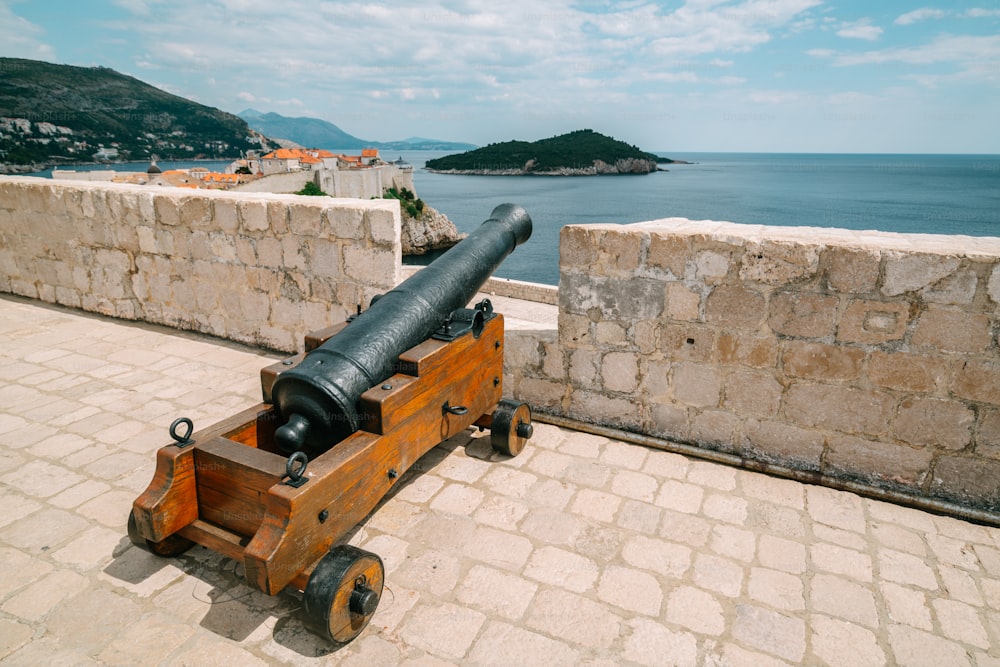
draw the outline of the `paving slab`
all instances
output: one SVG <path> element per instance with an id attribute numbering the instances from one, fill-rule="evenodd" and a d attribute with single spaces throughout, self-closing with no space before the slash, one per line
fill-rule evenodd
<path id="1" fill-rule="evenodd" d="M 386 565 L 386 593 L 369 627 L 348 646 L 334 648 L 304 629 L 297 592 L 268 596 L 245 585 L 242 564 L 198 546 L 175 558 L 160 558 L 132 546 L 125 533 L 130 504 L 151 479 L 156 448 L 168 443 L 167 426 L 177 416 L 191 416 L 201 428 L 259 401 L 258 372 L 282 356 L 152 325 L 118 321 L 11 297 L 0 297 L 0 542 L 0 664 L 423 665 L 995 665 L 1000 664 L 1000 530 L 541 423 L 521 456 L 505 460 L 490 454 L 488 435 L 469 430 L 438 446 L 421 459 L 394 493 L 349 536 L 349 542 L 380 554 Z M 498 307 L 512 327 L 551 329 L 553 311 L 506 300 Z"/>

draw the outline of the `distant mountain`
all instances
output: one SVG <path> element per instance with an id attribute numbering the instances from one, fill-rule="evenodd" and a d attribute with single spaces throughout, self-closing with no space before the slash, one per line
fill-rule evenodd
<path id="1" fill-rule="evenodd" d="M 464 153 L 428 160 L 425 165 L 428 170 L 445 173 L 496 175 L 523 175 L 527 174 L 554 175 L 641 174 L 657 171 L 659 163 L 673 163 L 669 158 L 663 158 L 589 129 L 585 129 L 533 142 L 511 141 L 493 144 Z"/>
<path id="2" fill-rule="evenodd" d="M 16 171 L 18 166 L 94 161 L 145 160 L 154 155 L 163 160 L 238 157 L 244 150 L 270 148 L 269 142 L 239 117 L 171 94 L 134 78 L 104 67 L 80 67 L 13 58 L 0 58 L 0 165 Z"/>
<path id="3" fill-rule="evenodd" d="M 382 142 L 362 139 L 349 134 L 334 124 L 321 119 L 308 117 L 287 117 L 273 112 L 263 113 L 253 109 L 247 109 L 237 114 L 252 127 L 267 136 L 287 140 L 306 147 L 332 150 L 343 149 L 377 148 L 385 150 L 468 150 L 476 147 L 472 144 L 460 143 L 418 137 L 413 137 L 399 141 Z"/>

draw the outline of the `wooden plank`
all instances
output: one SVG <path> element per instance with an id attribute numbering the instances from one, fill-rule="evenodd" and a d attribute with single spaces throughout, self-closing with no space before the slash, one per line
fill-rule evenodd
<path id="1" fill-rule="evenodd" d="M 195 453 L 195 466 L 199 512 L 200 518 L 246 536 L 254 535 L 263 519 L 263 505 L 268 489 L 280 481 L 285 472 L 285 459 L 277 455 L 220 437 L 216 437 L 199 443 Z"/>
<path id="2" fill-rule="evenodd" d="M 244 549 L 247 539 L 201 520 L 196 520 L 178 532 L 181 536 L 203 546 L 242 563 Z"/>
<path id="3" fill-rule="evenodd" d="M 304 339 L 304 350 L 308 352 L 318 347 L 334 336 L 348 326 L 349 322 L 345 321 L 311 332 L 306 335 Z"/>
<path id="4" fill-rule="evenodd" d="M 162 541 L 193 521 L 197 519 L 198 513 L 193 447 L 181 448 L 174 445 L 169 445 L 157 450 L 154 476 L 147 488 L 133 503 L 133 513 L 139 534 L 149 540 L 156 542 Z"/>
<path id="5" fill-rule="evenodd" d="M 424 356 L 418 356 L 414 347 L 407 354 L 407 363 L 421 372 L 415 381 L 408 381 L 405 375 L 397 375 L 364 393 L 359 402 L 359 414 L 362 418 L 362 428 L 370 432 L 384 434 L 418 413 L 441 415 L 441 409 L 446 401 L 452 406 L 465 406 L 474 421 L 501 398 L 503 366 L 503 324 L 501 315 L 489 321 L 478 339 L 469 334 L 448 343 L 442 343 Z M 387 391 L 383 386 L 391 386 Z"/>

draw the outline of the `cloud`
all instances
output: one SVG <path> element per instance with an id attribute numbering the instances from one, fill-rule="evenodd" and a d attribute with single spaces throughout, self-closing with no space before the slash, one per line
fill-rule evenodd
<path id="1" fill-rule="evenodd" d="M 941 9 L 921 8 L 903 14 L 895 19 L 894 24 L 899 25 L 909 25 L 916 22 L 926 20 L 937 20 L 945 17 L 949 14 Z"/>
<path id="2" fill-rule="evenodd" d="M 963 18 L 983 18 L 1000 17 L 1000 9 L 993 9 L 971 8 L 959 16 Z"/>
<path id="3" fill-rule="evenodd" d="M 37 38 L 45 32 L 40 27 L 14 14 L 6 2 L 0 1 L 0 57 L 15 57 L 45 60 L 52 60 L 55 56 L 55 51 L 53 47 Z"/>
<path id="4" fill-rule="evenodd" d="M 883 31 L 880 27 L 871 25 L 869 19 L 863 19 L 859 21 L 843 23 L 836 34 L 845 38 L 859 39 L 873 41 L 879 38 Z"/>
<path id="5" fill-rule="evenodd" d="M 241 92 L 237 94 L 237 98 L 243 101 L 249 102 L 253 102 L 257 101 L 256 96 L 251 93 L 245 91 L 241 91 Z"/>

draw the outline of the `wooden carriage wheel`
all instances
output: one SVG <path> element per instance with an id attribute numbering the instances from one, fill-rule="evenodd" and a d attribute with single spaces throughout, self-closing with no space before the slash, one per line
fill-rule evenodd
<path id="1" fill-rule="evenodd" d="M 365 628 L 376 610 L 383 590 L 384 574 L 383 562 L 377 555 L 349 545 L 340 545 L 335 547 L 321 559 L 310 576 L 303 597 L 306 624 L 309 629 L 321 636 L 339 644 L 349 643 Z"/>

